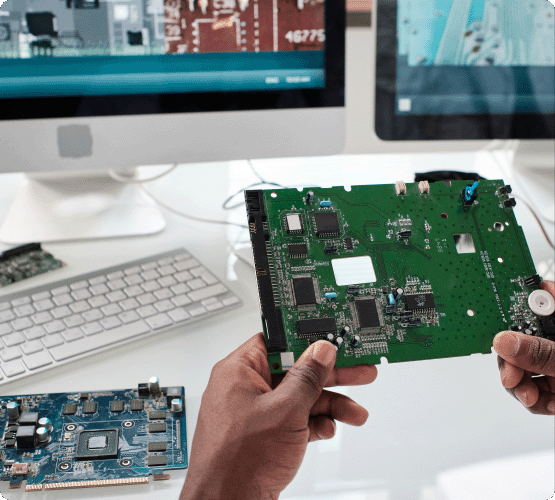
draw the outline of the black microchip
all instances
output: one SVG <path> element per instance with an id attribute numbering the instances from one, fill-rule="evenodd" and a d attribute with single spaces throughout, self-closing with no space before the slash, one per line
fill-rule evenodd
<path id="1" fill-rule="evenodd" d="M 13 432 L 13 433 L 17 432 L 18 426 L 16 425 L 11 425 L 7 427 L 7 431 L 9 432 Z"/>
<path id="2" fill-rule="evenodd" d="M 34 447 L 35 439 L 34 441 L 35 427 L 33 426 L 22 426 L 18 428 L 16 435 L 17 448 L 22 449 L 28 449 Z"/>
<path id="3" fill-rule="evenodd" d="M 144 408 L 144 400 L 140 399 L 133 399 L 131 402 L 131 403 L 130 407 L 132 411 L 142 411 Z"/>
<path id="4" fill-rule="evenodd" d="M 148 383 L 141 383 L 139 384 L 138 385 L 138 393 L 139 397 L 148 397 L 149 395 Z"/>
<path id="5" fill-rule="evenodd" d="M 149 456 L 147 459 L 147 465 L 150 466 L 163 466 L 167 465 L 167 457 L 163 455 L 152 455 L 154 456 Z"/>
<path id="6" fill-rule="evenodd" d="M 361 291 L 361 287 L 352 285 L 349 285 L 347 288 L 347 294 L 356 295 L 360 294 Z"/>
<path id="7" fill-rule="evenodd" d="M 295 299 L 296 305 L 301 305 L 316 304 L 316 297 L 312 278 L 308 277 L 301 277 L 299 278 L 293 278 L 293 286 L 295 295 Z"/>
<path id="8" fill-rule="evenodd" d="M 20 426 L 31 425 L 35 427 L 37 426 L 38 420 L 39 418 L 38 413 L 34 412 L 22 412 L 19 419 L 19 424 Z"/>
<path id="9" fill-rule="evenodd" d="M 63 409 L 63 415 L 73 415 L 76 413 L 77 409 L 77 405 L 78 404 L 70 402 L 72 403 L 68 403 L 64 404 Z"/>
<path id="10" fill-rule="evenodd" d="M 288 245 L 288 249 L 289 257 L 296 258 L 302 257 L 306 257 L 308 253 L 308 249 L 307 245 L 303 243 L 304 244 L 290 244 Z"/>
<path id="11" fill-rule="evenodd" d="M 81 395 L 79 396 L 81 400 L 85 400 L 89 399 L 89 394 L 85 392 L 79 394 Z"/>
<path id="12" fill-rule="evenodd" d="M 15 432 L 6 432 L 5 437 L 6 440 L 13 439 L 15 438 L 16 434 Z"/>
<path id="13" fill-rule="evenodd" d="M 16 440 L 14 439 L 7 439 L 5 442 L 5 446 L 8 448 L 14 448 L 16 443 Z"/>
<path id="14" fill-rule="evenodd" d="M 338 249 L 337 246 L 331 245 L 330 246 L 326 246 L 324 249 L 325 254 L 331 254 L 336 253 Z"/>
<path id="15" fill-rule="evenodd" d="M 340 230 L 338 218 L 336 212 L 330 211 L 322 211 L 314 214 L 314 219 L 316 227 L 316 234 L 319 236 L 333 236 L 338 235 Z"/>
<path id="16" fill-rule="evenodd" d="M 386 313 L 389 314 L 393 314 L 397 313 L 398 309 L 396 305 L 387 305 L 386 308 Z"/>
<path id="17" fill-rule="evenodd" d="M 110 411 L 113 412 L 123 412 L 124 408 L 124 402 L 120 400 L 115 400 L 110 402 Z"/>
<path id="18" fill-rule="evenodd" d="M 153 452 L 166 451 L 167 449 L 167 442 L 165 441 L 155 441 L 153 442 L 149 442 L 148 445 L 148 452 Z"/>
<path id="19" fill-rule="evenodd" d="M 148 412 L 148 419 L 151 420 L 166 419 L 167 415 L 165 410 L 153 410 Z"/>
<path id="20" fill-rule="evenodd" d="M 90 431 L 81 431 L 78 437 L 77 448 L 75 454 L 75 459 L 78 460 L 105 459 L 118 458 L 119 434 L 118 429 L 101 429 Z"/>
<path id="21" fill-rule="evenodd" d="M 422 294 L 417 294 L 405 295 L 405 305 L 406 309 L 410 310 L 414 310 L 435 309 L 435 303 L 434 298 L 432 293 L 424 293 Z"/>
<path id="22" fill-rule="evenodd" d="M 167 406 L 171 408 L 171 403 L 174 398 L 182 399 L 181 398 L 181 387 L 168 387 L 166 391 L 166 398 Z"/>
<path id="23" fill-rule="evenodd" d="M 358 319 L 359 328 L 363 329 L 370 328 L 375 328 L 380 327 L 380 319 L 377 308 L 375 299 L 361 299 L 354 302 L 356 310 Z"/>
<path id="24" fill-rule="evenodd" d="M 348 237 L 344 239 L 345 247 L 347 250 L 351 250 L 354 248 L 353 243 L 353 239 L 349 237 Z"/>
<path id="25" fill-rule="evenodd" d="M 97 409 L 98 405 L 95 401 L 84 401 L 83 406 L 83 414 L 93 414 L 97 412 Z"/>
<path id="26" fill-rule="evenodd" d="M 162 423 L 150 423 L 148 426 L 148 431 L 151 433 L 157 433 L 166 432 L 167 430 L 167 426 L 165 422 L 160 422 Z"/>
<path id="27" fill-rule="evenodd" d="M 337 330 L 337 326 L 334 318 L 314 318 L 316 319 L 297 320 L 297 331 L 300 336 L 311 336 L 315 334 L 321 334 L 330 332 L 335 334 Z"/>

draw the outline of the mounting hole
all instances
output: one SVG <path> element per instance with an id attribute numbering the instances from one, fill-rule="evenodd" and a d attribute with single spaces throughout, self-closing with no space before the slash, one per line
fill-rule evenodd
<path id="1" fill-rule="evenodd" d="M 468 309 L 467 312 L 468 316 L 473 316 L 475 315 L 475 311 L 471 309 Z"/>
<path id="2" fill-rule="evenodd" d="M 492 232 L 492 228 L 490 227 L 488 227 L 488 231 L 491 232 Z"/>
<path id="3" fill-rule="evenodd" d="M 76 430 L 77 426 L 74 424 L 69 424 L 66 426 L 66 430 L 68 431 L 72 431 Z"/>
<path id="4" fill-rule="evenodd" d="M 274 362 L 272 365 L 272 368 L 276 370 L 278 370 L 280 368 L 280 364 L 278 362 Z"/>
<path id="5" fill-rule="evenodd" d="M 445 218 L 444 219 L 448 218 L 448 214 L 444 212 L 440 214 L 441 218 Z"/>
<path id="6" fill-rule="evenodd" d="M 59 464 L 59 469 L 63 471 L 66 471 L 70 469 L 70 463 L 67 462 L 63 462 Z"/>
<path id="7" fill-rule="evenodd" d="M 503 263 L 504 261 L 505 260 L 501 257 L 498 257 L 497 261 L 500 263 Z"/>
<path id="8" fill-rule="evenodd" d="M 120 465 L 126 467 L 131 465 L 132 464 L 132 460 L 128 458 L 125 458 L 120 461 Z"/>
<path id="9" fill-rule="evenodd" d="M 123 427 L 127 428 L 131 428 L 135 425 L 133 421 L 124 421 L 123 423 Z"/>
<path id="10" fill-rule="evenodd" d="M 505 226 L 509 226 L 509 222 L 505 222 Z"/>
<path id="11" fill-rule="evenodd" d="M 276 192 L 272 192 L 271 195 L 272 198 L 276 198 L 277 197 L 277 193 Z"/>
<path id="12" fill-rule="evenodd" d="M 495 222 L 493 227 L 495 230 L 500 232 L 504 230 L 505 226 L 501 223 L 499 222 Z"/>

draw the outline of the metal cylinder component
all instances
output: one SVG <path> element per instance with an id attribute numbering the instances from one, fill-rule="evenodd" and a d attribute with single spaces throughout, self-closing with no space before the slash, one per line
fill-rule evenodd
<path id="1" fill-rule="evenodd" d="M 49 437 L 49 433 L 46 427 L 38 427 L 35 432 L 35 433 L 38 443 L 45 443 L 48 441 Z"/>
<path id="2" fill-rule="evenodd" d="M 174 398 L 171 403 L 171 410 L 173 413 L 177 413 L 181 412 L 183 408 L 183 404 L 181 399 L 179 398 Z"/>
<path id="3" fill-rule="evenodd" d="M 154 376 L 149 379 L 148 385 L 150 394 L 151 393 L 156 393 L 160 392 L 159 380 L 158 377 Z"/>
<path id="4" fill-rule="evenodd" d="M 51 420 L 47 417 L 43 417 L 38 420 L 38 426 L 41 427 L 45 427 L 49 433 L 52 429 L 52 425 Z"/>
<path id="5" fill-rule="evenodd" d="M 12 420 L 19 418 L 19 406 L 17 402 L 15 401 L 9 401 L 6 406 L 8 414 L 8 418 Z"/>

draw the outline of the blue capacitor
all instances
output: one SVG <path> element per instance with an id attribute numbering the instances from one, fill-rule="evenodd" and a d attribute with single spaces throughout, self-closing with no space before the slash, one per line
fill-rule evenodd
<path id="1" fill-rule="evenodd" d="M 395 299 L 394 295 L 390 293 L 389 295 L 388 293 L 388 301 L 389 305 L 395 305 Z"/>
<path id="2" fill-rule="evenodd" d="M 331 200 L 322 200 L 324 201 L 320 201 L 319 205 L 322 207 L 330 207 L 332 204 Z"/>
<path id="3" fill-rule="evenodd" d="M 326 292 L 324 295 L 325 298 L 328 299 L 333 299 L 337 298 L 337 293 L 335 292 Z"/>

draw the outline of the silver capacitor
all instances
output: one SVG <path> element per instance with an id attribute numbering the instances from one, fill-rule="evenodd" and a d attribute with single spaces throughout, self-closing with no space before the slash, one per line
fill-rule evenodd
<path id="1" fill-rule="evenodd" d="M 46 428 L 47 431 L 50 432 L 52 428 L 52 424 L 50 419 L 47 417 L 43 417 L 38 420 L 38 426 Z"/>
<path id="2" fill-rule="evenodd" d="M 156 394 L 160 392 L 159 380 L 158 377 L 154 376 L 149 379 L 148 385 L 149 391 L 149 392 L 153 394 Z"/>
<path id="3" fill-rule="evenodd" d="M 9 401 L 6 406 L 8 414 L 8 418 L 12 420 L 18 419 L 19 417 L 19 406 L 17 402 L 15 401 Z"/>
<path id="4" fill-rule="evenodd" d="M 38 427 L 35 432 L 36 438 L 38 442 L 38 443 L 42 444 L 48 442 L 49 437 L 49 433 L 46 427 Z"/>
<path id="5" fill-rule="evenodd" d="M 179 413 L 181 412 L 183 408 L 183 404 L 181 399 L 179 398 L 173 398 L 171 404 L 171 409 L 172 413 Z"/>

